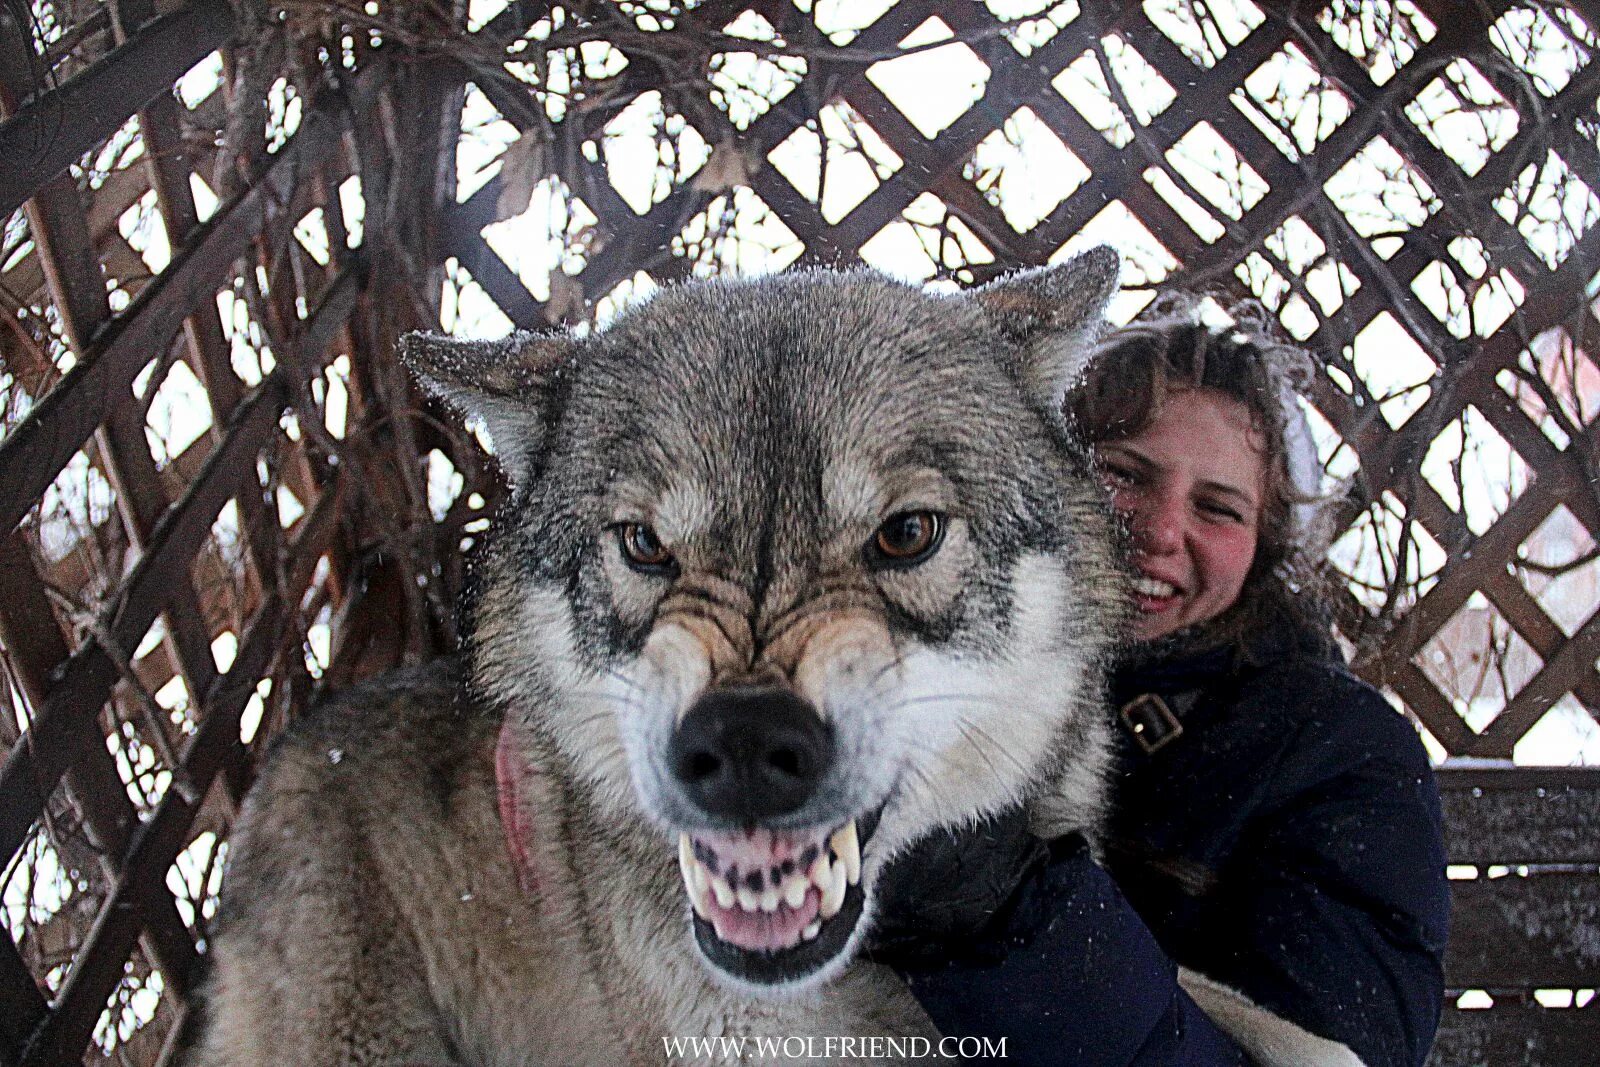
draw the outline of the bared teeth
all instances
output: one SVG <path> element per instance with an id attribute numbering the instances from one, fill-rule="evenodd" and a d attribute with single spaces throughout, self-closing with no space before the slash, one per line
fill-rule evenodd
<path id="1" fill-rule="evenodd" d="M 859 884 L 861 873 L 861 856 L 856 822 L 852 820 L 842 828 L 834 833 L 830 839 L 830 847 L 844 865 L 848 884 L 853 885 Z"/>
<path id="2" fill-rule="evenodd" d="M 803 932 L 803 939 L 815 938 L 822 924 L 840 912 L 849 886 L 860 885 L 862 862 L 858 825 L 852 820 L 825 837 L 819 834 L 812 843 L 778 864 L 741 873 L 736 865 L 725 865 L 727 857 L 718 856 L 714 848 L 681 832 L 677 846 L 680 871 L 696 915 L 717 927 L 725 921 L 725 913 L 736 908 L 748 913 L 774 914 L 781 908 L 798 909 L 804 906 L 807 894 L 815 887 L 818 894 L 817 918 Z"/>
<path id="3" fill-rule="evenodd" d="M 825 889 L 831 883 L 831 866 L 826 855 L 819 852 L 817 856 L 806 872 L 806 877 L 820 889 Z"/>
<path id="4" fill-rule="evenodd" d="M 811 884 L 810 880 L 798 873 L 790 875 L 784 882 L 782 890 L 784 903 L 791 908 L 798 908 L 803 904 L 806 893 Z"/>
<path id="5" fill-rule="evenodd" d="M 707 918 L 710 909 L 708 904 L 709 890 L 708 879 L 704 868 L 694 855 L 692 845 L 687 834 L 680 834 L 679 847 L 679 858 L 680 868 L 694 911 L 702 918 Z"/>
<path id="6" fill-rule="evenodd" d="M 846 891 L 847 879 L 846 865 L 842 862 L 832 865 L 829 884 L 824 888 L 818 914 L 825 920 L 831 918 L 838 913 L 842 905 Z"/>
<path id="7" fill-rule="evenodd" d="M 821 930 L 821 919 L 812 922 L 802 931 L 802 940 L 810 940 L 815 938 Z"/>

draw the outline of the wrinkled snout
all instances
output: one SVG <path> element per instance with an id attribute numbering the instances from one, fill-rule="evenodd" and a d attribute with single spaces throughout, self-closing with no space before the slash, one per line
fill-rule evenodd
<path id="1" fill-rule="evenodd" d="M 670 772 L 686 797 L 709 817 L 753 825 L 798 811 L 812 798 L 831 766 L 834 753 L 833 732 L 809 703 L 785 687 L 765 686 L 712 689 L 695 701 L 673 733 L 668 754 Z"/>

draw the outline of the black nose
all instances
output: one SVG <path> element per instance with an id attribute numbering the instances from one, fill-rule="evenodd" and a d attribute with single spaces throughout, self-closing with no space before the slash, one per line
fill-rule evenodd
<path id="1" fill-rule="evenodd" d="M 711 690 L 696 701 L 676 730 L 669 752 L 671 770 L 689 798 L 708 814 L 746 822 L 784 815 L 800 808 L 813 794 L 832 761 L 833 750 L 832 732 L 807 702 L 785 688 L 766 687 Z"/>

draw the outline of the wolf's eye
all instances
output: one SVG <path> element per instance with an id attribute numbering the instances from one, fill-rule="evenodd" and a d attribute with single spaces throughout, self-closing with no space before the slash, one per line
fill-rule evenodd
<path id="1" fill-rule="evenodd" d="M 944 524 L 941 516 L 931 511 L 916 510 L 896 513 L 884 521 L 878 528 L 868 546 L 869 556 L 881 565 L 906 566 L 920 563 L 934 554 L 942 541 Z"/>
<path id="2" fill-rule="evenodd" d="M 663 545 L 653 529 L 647 524 L 635 522 L 623 522 L 614 526 L 624 560 L 635 569 L 649 573 L 659 573 L 670 569 L 674 562 L 672 555 Z"/>

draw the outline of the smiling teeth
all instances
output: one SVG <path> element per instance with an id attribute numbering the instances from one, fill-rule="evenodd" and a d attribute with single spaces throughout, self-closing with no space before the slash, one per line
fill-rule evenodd
<path id="1" fill-rule="evenodd" d="M 1132 583 L 1133 590 L 1139 595 L 1162 598 L 1174 596 L 1177 592 L 1177 588 L 1171 584 L 1161 580 L 1144 576 L 1139 576 L 1134 579 Z"/>
<path id="2" fill-rule="evenodd" d="M 819 904 L 816 920 L 802 932 L 804 940 L 815 937 L 822 923 L 840 913 L 848 886 L 860 884 L 862 859 L 857 825 L 853 820 L 829 836 L 825 848 L 811 847 L 816 854 L 812 863 L 804 870 L 792 870 L 781 878 L 776 866 L 767 878 L 740 875 L 734 868 L 714 872 L 706 863 L 716 858 L 702 851 L 699 856 L 693 839 L 685 832 L 679 835 L 678 858 L 682 878 L 696 915 L 717 925 L 713 908 L 729 911 L 736 909 L 749 913 L 775 914 L 781 907 L 800 909 L 809 891 L 816 890 Z"/>

